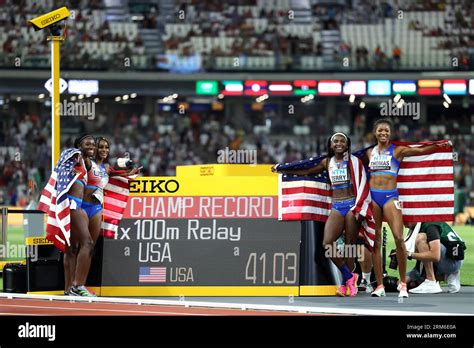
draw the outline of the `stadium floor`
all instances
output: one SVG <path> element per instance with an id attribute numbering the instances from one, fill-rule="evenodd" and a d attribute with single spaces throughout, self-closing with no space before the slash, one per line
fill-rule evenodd
<path id="1" fill-rule="evenodd" d="M 223 302 L 232 303 L 243 303 L 251 306 L 247 306 L 250 310 L 252 305 L 298 306 L 307 308 L 309 313 L 325 313 L 355 315 L 435 315 L 439 314 L 452 315 L 474 315 L 474 287 L 471 286 L 461 287 L 461 292 L 454 294 L 445 293 L 437 294 L 428 294 L 420 295 L 410 294 L 409 299 L 403 299 L 403 303 L 398 303 L 398 293 L 387 293 L 386 298 L 372 298 L 369 294 L 360 293 L 354 298 L 347 297 L 343 298 L 337 297 L 295 297 L 292 304 L 289 303 L 289 299 L 284 297 L 227 297 L 223 298 L 209 297 L 189 297 L 185 299 L 188 301 L 196 301 L 214 303 L 219 303 Z M 158 299 L 171 299 L 169 298 L 155 298 Z"/>
<path id="2" fill-rule="evenodd" d="M 474 305 L 472 301 L 474 293 L 474 287 L 463 287 L 459 294 L 412 295 L 400 302 L 396 293 L 388 293 L 386 298 L 373 298 L 364 292 L 353 298 L 325 297 L 296 297 L 291 299 L 284 297 L 188 297 L 184 299 L 170 298 L 96 298 L 98 299 L 57 296 L 25 295 L 0 294 L 0 315 L 84 315 L 88 316 L 105 315 L 159 315 L 198 316 L 219 315 L 224 316 L 247 315 L 357 315 L 395 316 L 426 315 L 430 316 L 451 315 L 474 315 Z"/>

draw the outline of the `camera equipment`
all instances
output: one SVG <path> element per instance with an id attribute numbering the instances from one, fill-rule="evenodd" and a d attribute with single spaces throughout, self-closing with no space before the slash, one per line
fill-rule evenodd
<path id="1" fill-rule="evenodd" d="M 382 230 L 382 260 L 383 274 L 385 277 L 388 273 L 386 269 L 386 252 L 387 238 L 387 234 L 386 227 L 383 227 Z"/>
<path id="2" fill-rule="evenodd" d="M 58 29 L 59 31 L 59 26 L 56 24 L 68 18 L 70 14 L 69 10 L 65 7 L 60 8 L 30 20 L 29 23 L 31 23 L 36 31 L 45 29 L 49 27 L 54 37 L 55 36 L 59 36 Z"/>
<path id="3" fill-rule="evenodd" d="M 391 251 L 389 257 L 390 257 L 390 261 L 389 268 L 392 269 L 396 270 L 398 266 L 398 262 L 396 254 L 396 250 L 394 249 L 392 250 Z"/>

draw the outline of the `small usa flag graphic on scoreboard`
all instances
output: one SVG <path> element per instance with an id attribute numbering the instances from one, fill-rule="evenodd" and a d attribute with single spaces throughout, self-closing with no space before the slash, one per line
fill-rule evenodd
<path id="1" fill-rule="evenodd" d="M 166 282 L 166 267 L 140 267 L 139 270 L 139 282 L 146 282 L 153 283 Z"/>

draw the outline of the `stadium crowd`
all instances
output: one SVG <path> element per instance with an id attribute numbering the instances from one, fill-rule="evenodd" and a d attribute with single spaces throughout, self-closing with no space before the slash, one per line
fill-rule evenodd
<path id="1" fill-rule="evenodd" d="M 119 70 L 124 68 L 124 57 L 133 58 L 135 68 L 146 68 L 147 59 L 143 40 L 132 22 L 129 23 L 131 29 L 127 31 L 117 27 L 111 28 L 111 23 L 107 20 L 103 2 L 98 0 L 91 1 L 63 0 L 55 2 L 56 7 L 67 6 L 70 10 L 71 16 L 67 23 L 64 34 L 67 38 L 61 47 L 62 57 L 61 63 L 63 69 L 98 69 Z M 31 26 L 27 26 L 28 20 L 51 10 L 32 1 L 22 2 L 3 0 L 0 4 L 4 10 L 0 12 L 0 27 L 3 33 L 0 37 L 0 42 L 2 49 L 0 56 L 0 66 L 7 67 L 18 66 L 17 58 L 20 58 L 21 66 L 33 68 L 49 67 L 50 48 L 43 32 L 35 33 Z M 142 23 L 148 28 L 156 26 L 156 14 L 146 14 Z"/>
<path id="2" fill-rule="evenodd" d="M 70 39 L 64 41 L 62 68 L 67 69 L 95 69 L 118 70 L 124 69 L 124 57 L 133 58 L 133 69 L 156 69 L 159 59 L 154 52 L 146 52 L 146 43 L 137 28 L 156 29 L 157 40 L 163 40 L 164 53 L 177 51 L 180 56 L 202 55 L 203 69 L 212 70 L 216 68 L 214 57 L 255 57 L 276 56 L 277 68 L 286 70 L 299 69 L 301 56 L 321 57 L 323 53 L 323 43 L 321 38 L 314 34 L 326 30 L 338 30 L 340 25 L 352 23 L 361 24 L 379 23 L 383 19 L 396 19 L 400 11 L 445 11 L 447 3 L 443 1 L 386 1 L 375 4 L 365 0 L 350 0 L 344 8 L 338 5 L 305 4 L 311 11 L 305 15 L 310 19 L 304 34 L 292 32 L 293 19 L 289 17 L 289 7 L 273 8 L 255 7 L 260 3 L 256 0 L 238 1 L 194 1 L 176 0 L 175 13 L 185 12 L 184 20 L 177 16 L 168 18 L 176 23 L 193 24 L 187 35 L 165 34 L 166 26 L 159 22 L 160 6 L 138 8 L 135 12 L 132 4 L 125 12 L 127 17 L 118 22 L 107 20 L 105 2 L 98 0 L 91 1 L 64 0 L 55 2 L 58 7 L 66 4 L 75 14 L 68 22 L 67 34 Z M 33 1 L 19 2 L 8 0 L 0 0 L 3 10 L 0 14 L 0 42 L 2 49 L 0 56 L 0 66 L 10 67 L 15 64 L 17 58 L 21 58 L 22 66 L 35 67 L 47 67 L 49 56 L 49 46 L 43 34 L 34 34 L 33 29 L 24 27 L 28 19 L 47 10 Z M 410 30 L 422 31 L 424 37 L 439 37 L 437 47 L 428 48 L 450 50 L 451 56 L 458 57 L 458 69 L 472 69 L 474 65 L 474 56 L 472 52 L 474 45 L 474 7 L 469 0 L 456 0 L 451 10 L 445 12 L 445 28 L 430 26 L 417 20 L 410 21 Z M 402 55 L 407 54 L 398 47 L 389 50 L 378 47 L 375 51 L 360 43 L 355 44 L 342 39 L 340 45 L 334 48 L 333 58 L 339 61 L 352 55 L 356 61 L 356 68 L 382 70 L 403 68 L 400 63 Z M 214 38 L 221 37 L 236 38 L 231 45 L 223 46 L 218 45 L 204 51 L 191 42 L 196 38 Z M 137 17 L 136 11 L 144 11 L 138 15 L 143 19 L 133 23 L 132 16 Z"/>
<path id="3" fill-rule="evenodd" d="M 324 131 L 324 120 L 303 113 L 291 120 L 278 118 L 273 110 L 258 113 L 250 118 L 253 123 L 246 122 L 238 124 L 225 118 L 220 111 L 190 112 L 186 114 L 157 112 L 153 115 L 138 112 L 129 116 L 122 111 L 113 115 L 100 112 L 93 123 L 85 118 L 66 119 L 62 121 L 62 127 L 74 130 L 74 134 L 62 135 L 62 147 L 71 147 L 74 137 L 83 132 L 106 136 L 111 140 L 111 157 L 122 157 L 127 151 L 131 158 L 143 165 L 145 175 L 168 176 L 175 175 L 176 166 L 217 162 L 217 151 L 227 148 L 257 150 L 257 164 L 289 162 L 326 153 L 327 136 L 331 130 Z M 39 114 L 23 113 L 14 108 L 7 114 L 3 114 L 1 119 L 0 146 L 0 169 L 2 173 L 0 184 L 0 199 L 4 204 L 25 205 L 28 199 L 29 179 L 37 187 L 42 187 L 51 168 L 49 110 Z M 434 140 L 447 137 L 452 140 L 456 151 L 455 174 L 458 188 L 469 192 L 472 188 L 472 168 L 474 164 L 473 140 L 468 126 L 474 122 L 474 115 L 463 114 L 456 122 L 448 122 L 442 114 L 434 123 L 446 126 L 436 131 L 424 122 L 412 127 L 396 118 L 394 139 L 405 141 Z M 354 117 L 349 130 L 353 137 L 353 149 L 360 149 L 373 144 L 374 140 L 370 127 L 371 122 L 362 112 Z M 308 131 L 300 135 L 294 135 L 294 126 L 307 127 Z M 341 120 L 352 116 L 339 113 L 335 119 Z M 267 125 L 267 131 L 261 131 L 263 125 Z"/>

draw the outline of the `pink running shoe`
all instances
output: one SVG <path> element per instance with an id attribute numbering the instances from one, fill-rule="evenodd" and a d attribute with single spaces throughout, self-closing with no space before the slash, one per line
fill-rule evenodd
<path id="1" fill-rule="evenodd" d="M 359 275 L 357 273 L 353 273 L 353 275 L 346 283 L 346 285 L 349 289 L 350 297 L 352 297 L 356 296 L 358 291 L 357 284 L 358 279 Z"/>
<path id="2" fill-rule="evenodd" d="M 345 297 L 346 295 L 347 289 L 345 285 L 341 285 L 336 291 L 336 295 L 340 297 Z"/>

